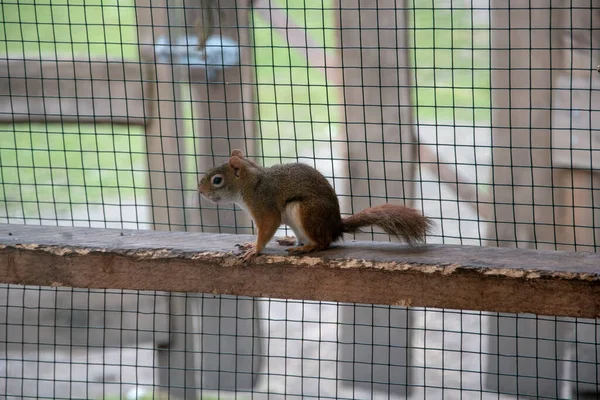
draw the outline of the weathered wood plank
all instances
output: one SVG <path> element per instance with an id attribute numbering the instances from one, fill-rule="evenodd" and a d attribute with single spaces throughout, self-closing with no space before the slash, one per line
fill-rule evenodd
<path id="1" fill-rule="evenodd" d="M 145 66 L 136 61 L 109 60 L 103 59 L 36 59 L 2 58 L 0 62 L 0 123 L 25 122 L 96 122 L 144 125 L 146 116 L 143 102 Z"/>
<path id="2" fill-rule="evenodd" d="M 594 318 L 600 315 L 600 254 L 468 246 L 426 245 L 419 248 L 410 248 L 398 243 L 362 242 L 346 243 L 321 252 L 302 257 L 287 257 L 281 248 L 271 243 L 265 253 L 248 265 L 242 264 L 233 253 L 235 244 L 249 240 L 250 236 L 173 232 L 165 232 L 9 225 L 0 225 L 0 282 L 12 284 L 213 293 L 265 297 L 430 307 Z"/>

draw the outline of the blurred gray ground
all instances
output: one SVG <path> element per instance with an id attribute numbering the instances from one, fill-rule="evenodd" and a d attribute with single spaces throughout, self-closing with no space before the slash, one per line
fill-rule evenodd
<path id="1" fill-rule="evenodd" d="M 97 398 L 110 394 L 118 396 L 136 387 L 136 382 L 152 383 L 154 379 L 154 343 L 166 343 L 167 315 L 166 302 L 155 301 L 161 297 L 148 292 L 109 291 L 105 294 L 99 291 L 92 292 L 76 289 L 24 288 L 3 285 L 0 289 L 0 348 L 4 356 L 0 361 L 0 380 L 0 393 L 5 394 L 7 399 L 16 399 L 24 397 Z"/>

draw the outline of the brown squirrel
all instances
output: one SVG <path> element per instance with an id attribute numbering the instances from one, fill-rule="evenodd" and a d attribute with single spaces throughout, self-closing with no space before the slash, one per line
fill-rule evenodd
<path id="1" fill-rule="evenodd" d="M 270 240 L 282 223 L 288 225 L 295 233 L 297 246 L 286 250 L 291 254 L 299 254 L 326 249 L 333 242 L 342 238 L 344 233 L 358 232 L 360 227 L 376 225 L 389 234 L 403 239 L 410 244 L 421 241 L 432 226 L 431 220 L 414 209 L 399 205 L 385 204 L 365 209 L 346 218 L 341 217 L 339 203 L 334 189 L 320 172 L 308 165 L 297 163 L 277 165 L 265 168 L 248 159 L 244 158 L 240 150 L 233 150 L 229 161 L 210 169 L 198 184 L 199 193 L 214 203 L 235 203 L 250 214 L 258 230 L 256 243 L 246 245 L 247 250 L 242 256 L 244 262 L 259 254 Z M 282 240 L 279 244 L 292 244 Z"/>

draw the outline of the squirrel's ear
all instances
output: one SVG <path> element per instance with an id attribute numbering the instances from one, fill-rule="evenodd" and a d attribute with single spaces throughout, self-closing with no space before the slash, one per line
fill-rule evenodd
<path id="1" fill-rule="evenodd" d="M 238 176 L 239 176 L 239 172 L 243 165 L 243 163 L 242 159 L 237 156 L 233 155 L 229 160 L 229 166 L 235 170 L 235 175 Z"/>
<path id="2" fill-rule="evenodd" d="M 231 157 L 237 157 L 241 159 L 243 159 L 243 153 L 238 149 L 234 149 L 231 154 Z"/>

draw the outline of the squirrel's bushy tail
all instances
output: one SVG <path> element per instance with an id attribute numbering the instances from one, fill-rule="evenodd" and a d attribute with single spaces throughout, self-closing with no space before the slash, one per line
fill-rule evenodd
<path id="1" fill-rule="evenodd" d="M 376 225 L 389 234 L 405 241 L 410 244 L 423 241 L 427 232 L 432 228 L 432 223 L 430 219 L 422 215 L 418 210 L 411 208 L 398 205 L 386 204 L 365 209 L 342 220 L 343 231 L 349 233 L 358 232 L 361 227 Z"/>

